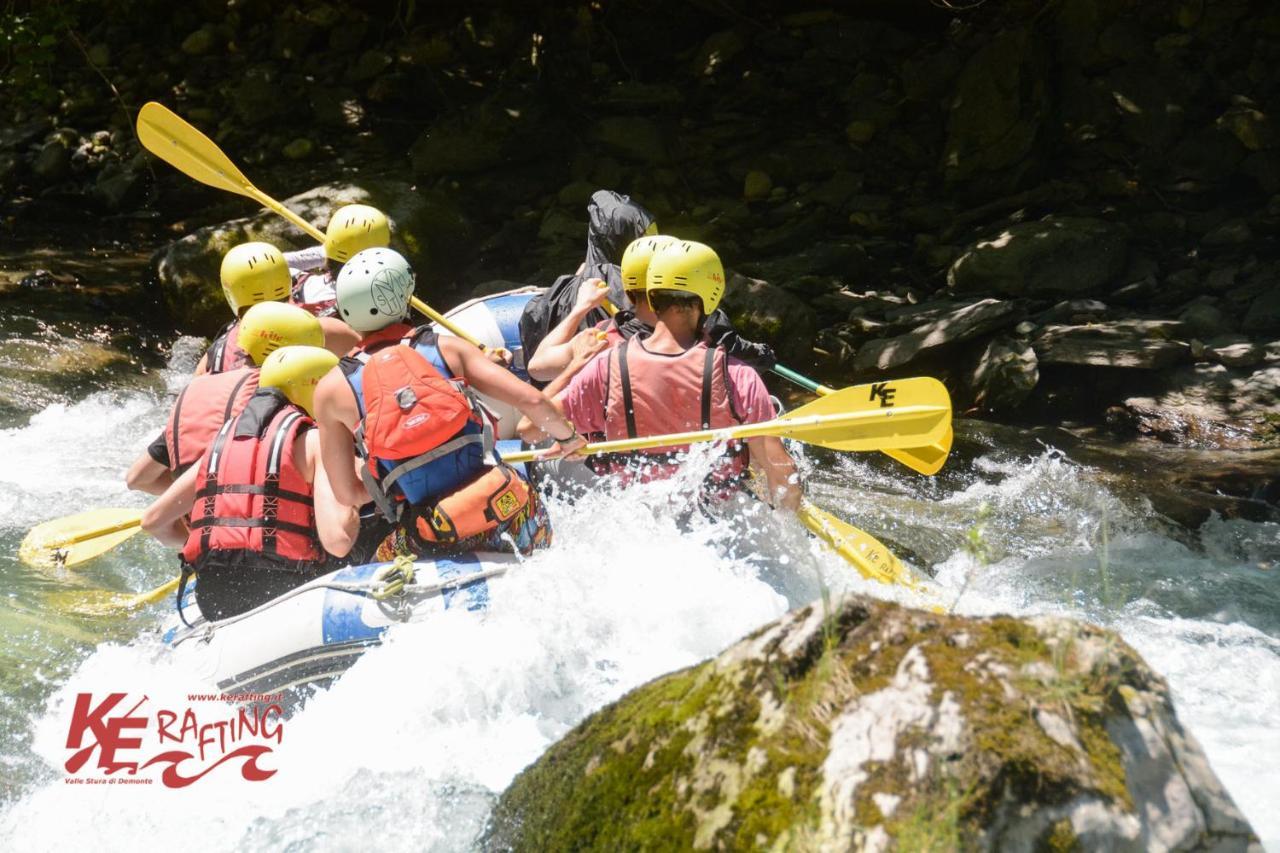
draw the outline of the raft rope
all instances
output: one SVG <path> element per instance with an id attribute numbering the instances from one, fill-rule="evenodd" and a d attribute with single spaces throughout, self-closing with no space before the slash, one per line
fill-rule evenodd
<path id="1" fill-rule="evenodd" d="M 388 603 L 388 599 L 396 599 L 391 604 L 401 617 L 418 601 L 470 586 L 504 574 L 508 571 L 508 567 L 502 566 L 445 579 L 432 584 L 418 584 L 414 582 L 417 564 L 412 557 L 405 556 L 378 570 L 370 580 L 361 582 L 313 581 L 295 588 L 249 611 L 215 622 L 203 620 L 207 638 L 216 629 L 245 619 L 281 602 L 314 589 L 327 589 L 369 597 L 380 603 Z"/>

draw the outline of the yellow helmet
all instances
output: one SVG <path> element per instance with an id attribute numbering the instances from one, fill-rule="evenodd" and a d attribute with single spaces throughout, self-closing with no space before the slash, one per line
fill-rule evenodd
<path id="1" fill-rule="evenodd" d="M 324 348 L 315 346 L 285 346 L 273 351 L 262 365 L 258 387 L 279 388 L 291 402 L 305 410 L 310 415 L 314 415 L 313 409 L 315 388 L 322 377 L 338 364 L 338 357 Z"/>
<path id="2" fill-rule="evenodd" d="M 655 235 L 651 236 L 643 236 L 631 242 L 624 251 L 620 265 L 621 275 L 624 291 L 645 290 L 647 285 L 647 271 L 651 260 L 655 253 L 669 245 L 679 241 L 675 237 L 668 235 Z"/>
<path id="3" fill-rule="evenodd" d="M 264 302 L 250 307 L 241 318 L 238 329 L 237 343 L 249 356 L 255 365 L 263 365 L 268 356 L 277 349 L 288 346 L 302 346 L 323 347 L 324 335 L 319 320 L 307 311 L 297 306 L 281 302 Z"/>
<path id="4" fill-rule="evenodd" d="M 361 204 L 349 204 L 337 209 L 332 215 L 327 229 L 323 248 L 327 259 L 345 263 L 358 252 L 370 248 L 384 248 L 390 245 L 390 225 L 385 214 L 373 207 Z"/>
<path id="5" fill-rule="evenodd" d="M 286 300 L 291 292 L 291 277 L 288 266 L 281 251 L 274 246 L 264 242 L 251 242 L 235 246 L 223 257 L 220 270 L 220 279 L 225 297 L 234 314 L 239 315 L 244 309 L 262 302 Z"/>
<path id="6" fill-rule="evenodd" d="M 704 244 L 690 241 L 675 241 L 662 248 L 653 255 L 647 270 L 646 287 L 647 294 L 657 291 L 672 291 L 696 294 L 700 297 L 706 314 L 710 314 L 718 306 L 724 293 L 725 277 L 722 263 L 714 250 Z"/>

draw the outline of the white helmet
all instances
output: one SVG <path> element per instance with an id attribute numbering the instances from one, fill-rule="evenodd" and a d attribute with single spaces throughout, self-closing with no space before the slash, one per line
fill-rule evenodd
<path id="1" fill-rule="evenodd" d="M 396 251 L 385 248 L 369 248 L 356 253 L 340 270 L 336 284 L 336 301 L 340 319 L 359 332 L 374 332 L 401 320 L 407 316 L 415 282 L 413 270 L 406 259 Z"/>

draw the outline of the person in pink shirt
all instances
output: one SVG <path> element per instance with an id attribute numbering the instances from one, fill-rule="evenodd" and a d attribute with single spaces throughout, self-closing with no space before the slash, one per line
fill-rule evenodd
<path id="1" fill-rule="evenodd" d="M 607 439 L 659 435 L 765 421 L 775 416 L 763 379 L 752 368 L 701 340 L 701 327 L 707 315 L 717 307 L 724 289 L 724 270 L 716 253 L 703 244 L 677 240 L 657 252 L 648 266 L 646 291 L 657 320 L 652 336 L 637 336 L 595 354 L 554 399 L 580 434 L 602 434 Z M 802 499 L 793 461 L 777 437 L 760 437 L 726 444 L 724 458 L 710 478 L 710 491 L 722 494 L 743 483 L 753 467 L 763 474 L 771 504 L 795 510 Z M 671 446 L 611 457 L 595 465 L 596 471 L 618 475 L 629 481 L 671 476 L 685 447 Z M 522 423 L 522 437 L 532 442 L 544 438 L 531 424 Z M 581 360 L 591 347 L 590 342 L 575 348 L 575 359 Z"/>

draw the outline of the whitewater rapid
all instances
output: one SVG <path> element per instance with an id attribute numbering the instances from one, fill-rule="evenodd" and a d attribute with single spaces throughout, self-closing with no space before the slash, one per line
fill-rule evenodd
<path id="1" fill-rule="evenodd" d="M 0 810 L 0 847 L 16 850 L 64 849 L 88 843 L 103 850 L 179 845 L 187 849 L 470 849 L 496 797 L 514 776 L 585 716 L 649 679 L 714 655 L 742 635 L 828 589 L 886 596 L 887 589 L 854 578 L 843 562 L 807 539 L 796 524 L 762 509 L 734 522 L 701 522 L 681 533 L 674 508 L 690 484 L 675 481 L 624 495 L 596 494 L 573 507 L 553 503 L 557 543 L 491 584 L 487 612 L 447 611 L 423 623 L 398 626 L 331 688 L 318 694 L 284 724 L 283 739 L 268 761 L 279 772 L 266 782 L 246 783 L 235 773 L 214 773 L 189 789 L 171 791 L 157 785 L 84 788 L 64 784 L 68 709 L 78 692 L 126 691 L 179 701 L 189 693 L 208 691 L 158 639 L 159 607 L 127 624 L 118 640 L 69 642 L 56 653 L 70 657 L 62 670 L 32 667 L 43 687 L 4 719 L 17 730 L 0 760 L 27 781 L 5 790 Z M 1280 844 L 1280 612 L 1260 626 L 1239 600 L 1245 569 L 1280 552 L 1278 525 L 1212 521 L 1191 537 L 1174 538 L 1141 507 L 1130 506 L 1060 454 L 1047 450 L 1035 458 L 974 460 L 981 476 L 957 489 L 910 488 L 857 460 L 812 466 L 810 490 L 824 506 L 910 545 L 914 535 L 946 551 L 937 574 L 947 604 L 958 596 L 960 612 L 1067 613 L 1118 629 L 1172 685 L 1179 715 L 1200 741 L 1237 802 L 1273 850 Z M 10 534 L 53 516 L 91 507 L 145 503 L 124 491 L 119 476 L 160 427 L 169 398 L 158 390 L 102 393 L 49 407 L 22 426 L 0 431 L 0 505 Z M 161 584 L 175 568 L 162 548 L 139 539 L 92 573 L 94 581 L 137 590 Z M 964 532 L 983 516 L 990 561 L 977 561 L 960 546 Z M 1178 577 L 1221 599 L 1192 613 Z M 187 370 L 189 349 L 179 349 L 169 387 Z M 1109 567 L 1105 584 L 1098 574 L 1101 553 Z"/>

